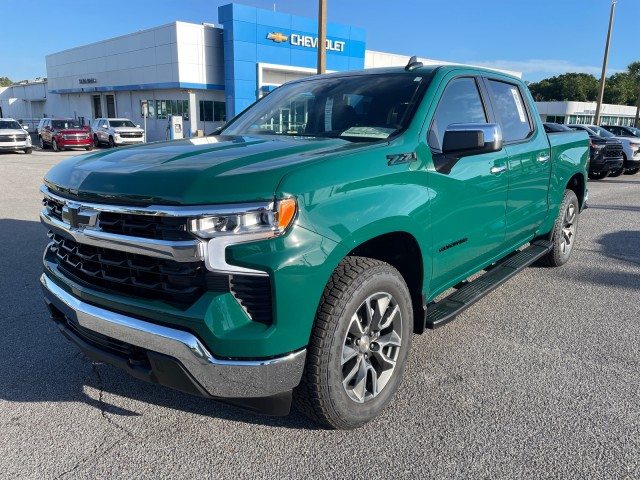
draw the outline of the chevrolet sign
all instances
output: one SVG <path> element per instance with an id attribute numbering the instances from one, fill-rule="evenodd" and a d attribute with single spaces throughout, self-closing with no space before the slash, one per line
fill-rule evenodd
<path id="1" fill-rule="evenodd" d="M 289 41 L 291 45 L 317 49 L 318 43 L 318 38 L 310 36 L 293 33 L 289 36 L 285 35 L 280 32 L 274 32 L 268 34 L 266 38 L 272 40 L 276 43 L 281 43 Z M 342 41 L 327 39 L 326 42 L 326 49 L 329 51 L 344 52 L 346 42 Z"/>
<path id="2" fill-rule="evenodd" d="M 276 33 L 270 33 L 267 35 L 267 39 L 273 40 L 274 42 L 279 43 L 285 42 L 287 41 L 289 37 L 279 32 L 274 32 Z"/>

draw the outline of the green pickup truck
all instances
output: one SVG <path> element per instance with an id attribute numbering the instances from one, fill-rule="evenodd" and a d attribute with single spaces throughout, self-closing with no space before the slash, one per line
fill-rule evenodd
<path id="1" fill-rule="evenodd" d="M 586 172 L 589 142 L 583 131 L 547 137 L 526 86 L 520 79 L 491 70 L 460 66 L 425 66 L 413 60 L 405 67 L 330 74 L 285 83 L 238 116 L 215 135 L 90 153 L 60 162 L 44 176 L 42 222 L 50 232 L 41 282 L 50 313 L 60 330 L 92 360 L 116 365 L 137 378 L 274 415 L 287 415 L 292 404 L 328 428 L 354 428 L 376 417 L 389 403 L 399 386 L 414 335 L 442 325 L 535 260 L 554 267 L 566 263 L 574 246 L 579 213 L 587 204 Z"/>

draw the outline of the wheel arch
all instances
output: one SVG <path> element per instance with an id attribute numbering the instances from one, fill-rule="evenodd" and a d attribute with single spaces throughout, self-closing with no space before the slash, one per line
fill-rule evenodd
<path id="1" fill-rule="evenodd" d="M 376 259 L 389 264 L 398 270 L 407 284 L 411 295 L 414 318 L 414 333 L 420 333 L 424 332 L 425 297 L 422 290 L 425 272 L 422 253 L 419 245 L 415 237 L 409 233 L 402 231 L 397 231 L 379 235 L 365 241 L 348 252 L 347 256 L 361 256 Z"/>
<path id="2" fill-rule="evenodd" d="M 586 182 L 584 177 L 581 173 L 577 173 L 571 177 L 567 183 L 566 188 L 573 191 L 576 195 L 578 199 L 580 210 L 584 209 L 584 205 L 586 186 Z"/>

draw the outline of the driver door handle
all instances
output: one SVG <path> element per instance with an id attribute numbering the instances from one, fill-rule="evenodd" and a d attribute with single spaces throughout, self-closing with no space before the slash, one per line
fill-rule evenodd
<path id="1" fill-rule="evenodd" d="M 542 163 L 543 163 L 549 160 L 551 156 L 545 153 L 540 153 L 537 158 L 537 162 Z"/>
<path id="2" fill-rule="evenodd" d="M 498 174 L 503 172 L 507 170 L 507 166 L 503 166 L 497 166 L 491 167 L 490 172 L 492 174 Z"/>

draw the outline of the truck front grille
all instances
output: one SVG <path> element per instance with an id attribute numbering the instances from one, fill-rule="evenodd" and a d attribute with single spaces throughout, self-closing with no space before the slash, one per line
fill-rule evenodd
<path id="1" fill-rule="evenodd" d="M 187 220 L 183 217 L 172 217 L 130 214 L 110 212 L 99 212 L 98 228 L 105 232 L 128 236 L 169 241 L 193 240 L 193 236 L 187 231 Z M 49 214 L 58 220 L 62 221 L 62 203 L 54 199 L 44 197 L 43 203 Z"/>
<path id="2" fill-rule="evenodd" d="M 52 240 L 51 252 L 55 254 L 59 268 L 66 274 L 83 282 L 106 290 L 143 298 L 162 300 L 179 308 L 186 308 L 192 304 L 205 292 L 207 284 L 204 262 L 180 263 L 126 252 L 79 244 L 72 240 L 50 232 L 49 236 Z"/>
<path id="3" fill-rule="evenodd" d="M 605 148 L 605 156 L 608 157 L 622 157 L 623 153 L 623 149 L 622 144 L 607 144 Z"/>
<path id="4" fill-rule="evenodd" d="M 122 132 L 124 133 L 119 133 L 119 136 L 122 138 L 141 138 L 143 137 L 143 133 L 139 132 Z"/>
<path id="5" fill-rule="evenodd" d="M 270 279 L 266 276 L 238 275 L 229 275 L 207 271 L 203 262 L 180 263 L 121 251 L 80 244 L 68 238 L 49 232 L 52 242 L 51 249 L 58 267 L 63 273 L 80 282 L 112 292 L 153 300 L 160 300 L 178 308 L 185 309 L 192 305 L 205 291 L 230 292 L 253 321 L 269 325 L 272 320 L 272 296 Z"/>

